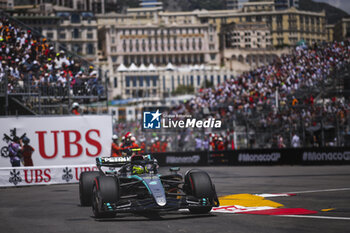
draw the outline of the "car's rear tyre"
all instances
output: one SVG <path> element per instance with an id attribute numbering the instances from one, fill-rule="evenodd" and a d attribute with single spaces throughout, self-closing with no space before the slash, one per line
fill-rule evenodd
<path id="1" fill-rule="evenodd" d="M 93 213 L 96 218 L 106 218 L 115 217 L 115 213 L 112 208 L 105 207 L 106 204 L 112 205 L 118 202 L 120 197 L 120 192 L 119 179 L 115 177 L 109 176 L 100 176 L 95 178 L 93 186 L 92 197 L 92 207 Z"/>
<path id="2" fill-rule="evenodd" d="M 189 209 L 191 213 L 200 214 L 204 214 L 210 212 L 212 208 L 212 206 L 207 206 L 204 204 L 210 204 L 206 202 L 213 202 L 212 200 L 216 197 L 216 193 L 210 177 L 206 172 L 199 170 L 191 170 L 186 173 L 185 178 L 185 190 L 188 195 L 191 195 L 196 198 L 201 200 L 203 202 L 203 206 L 193 206 L 189 207 Z"/>
<path id="3" fill-rule="evenodd" d="M 83 172 L 80 174 L 79 183 L 79 192 L 80 202 L 81 206 L 91 206 L 92 194 L 92 189 L 94 181 L 95 178 L 101 174 L 97 171 L 90 171 L 88 172 Z"/>

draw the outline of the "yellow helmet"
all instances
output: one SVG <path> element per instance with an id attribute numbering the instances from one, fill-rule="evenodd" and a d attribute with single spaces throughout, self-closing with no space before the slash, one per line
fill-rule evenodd
<path id="1" fill-rule="evenodd" d="M 144 167 L 140 165 L 134 165 L 132 169 L 132 173 L 135 174 L 143 174 L 145 171 Z"/>

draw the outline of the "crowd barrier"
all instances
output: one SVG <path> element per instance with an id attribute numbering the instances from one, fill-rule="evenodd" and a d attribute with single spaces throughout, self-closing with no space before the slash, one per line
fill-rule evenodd
<path id="1" fill-rule="evenodd" d="M 58 184 L 76 183 L 79 182 L 79 177 L 81 172 L 88 171 L 93 171 L 98 170 L 95 164 L 90 165 L 82 165 L 76 166 L 72 165 L 66 166 L 48 166 L 26 167 L 10 167 L 0 168 L 0 187 L 19 186 L 37 185 Z"/>
<path id="2" fill-rule="evenodd" d="M 277 149 L 258 149 L 226 151 L 207 151 L 179 152 L 155 153 L 152 155 L 157 159 L 160 166 L 203 166 L 214 165 L 239 166 L 262 165 L 268 166 L 273 165 L 350 165 L 350 147 L 331 147 L 329 148 L 311 148 Z M 33 185 L 54 184 L 76 183 L 79 182 L 79 176 L 81 172 L 98 170 L 95 165 L 81 165 L 77 166 L 71 165 L 66 166 L 47 166 L 25 167 L 8 167 L 0 168 L 0 187 L 19 186 Z"/>
<path id="3" fill-rule="evenodd" d="M 350 164 L 350 147 L 329 147 L 327 148 L 299 148 L 277 149 L 250 149 L 227 151 L 220 151 L 200 152 L 202 151 L 186 152 L 158 153 L 154 154 L 160 165 L 165 166 L 173 166 L 171 165 L 186 166 L 225 165 L 238 166 L 243 165 L 323 165 L 335 165 Z"/>

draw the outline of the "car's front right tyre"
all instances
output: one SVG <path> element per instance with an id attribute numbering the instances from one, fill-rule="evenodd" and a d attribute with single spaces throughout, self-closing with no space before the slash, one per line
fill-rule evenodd
<path id="1" fill-rule="evenodd" d="M 100 176 L 95 178 L 93 186 L 92 197 L 92 209 L 93 213 L 96 218 L 108 218 L 115 217 L 115 213 L 112 207 L 110 208 L 107 206 L 111 206 L 119 201 L 120 191 L 119 182 L 118 178 L 109 176 Z"/>

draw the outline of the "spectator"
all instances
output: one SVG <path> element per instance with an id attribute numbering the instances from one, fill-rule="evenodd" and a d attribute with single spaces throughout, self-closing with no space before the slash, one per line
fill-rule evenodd
<path id="1" fill-rule="evenodd" d="M 196 151 L 200 151 L 203 150 L 203 142 L 201 138 L 199 137 L 201 136 L 197 136 L 195 139 L 195 149 Z"/>
<path id="2" fill-rule="evenodd" d="M 72 114 L 76 115 L 80 115 L 79 108 L 79 104 L 76 102 L 74 102 L 72 106 Z"/>
<path id="3" fill-rule="evenodd" d="M 9 153 L 10 160 L 12 167 L 20 167 L 21 155 L 21 149 L 20 140 L 19 138 L 15 136 L 13 139 L 13 141 L 8 145 Z"/>
<path id="4" fill-rule="evenodd" d="M 24 166 L 33 166 L 32 155 L 34 151 L 35 151 L 33 147 L 29 145 L 30 139 L 26 137 L 25 136 L 22 140 L 22 142 L 25 144 L 22 147 L 22 154 Z"/>
<path id="5" fill-rule="evenodd" d="M 111 152 L 111 157 L 120 157 L 121 155 L 121 149 L 118 144 L 118 137 L 115 133 L 112 137 Z"/>
<path id="6" fill-rule="evenodd" d="M 296 148 L 300 147 L 300 140 L 299 136 L 295 133 L 293 133 L 292 142 L 292 147 Z"/>

